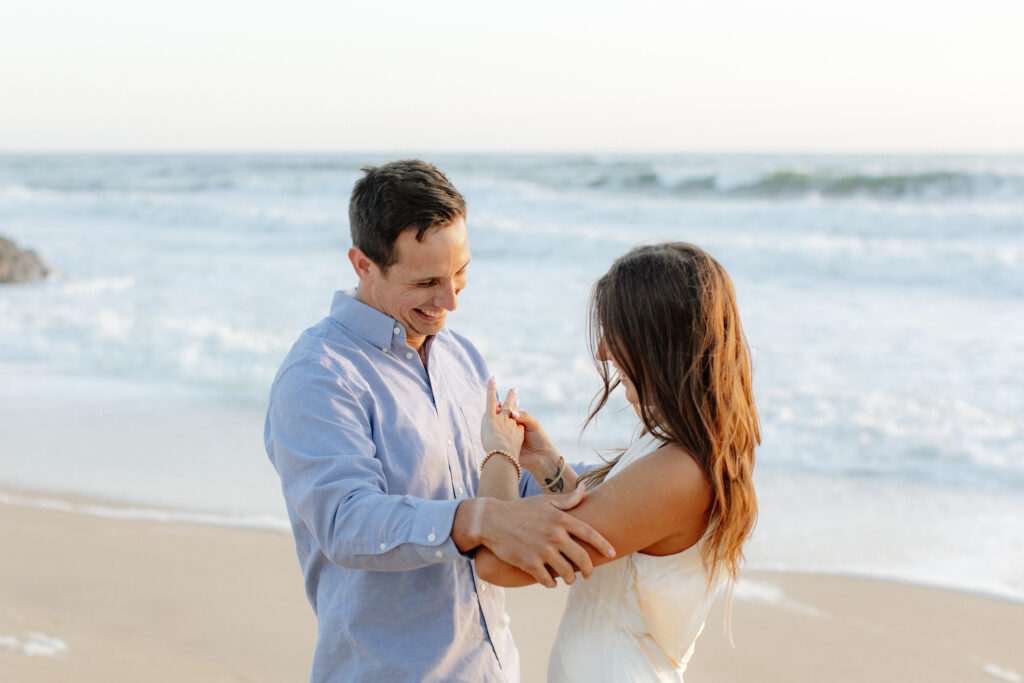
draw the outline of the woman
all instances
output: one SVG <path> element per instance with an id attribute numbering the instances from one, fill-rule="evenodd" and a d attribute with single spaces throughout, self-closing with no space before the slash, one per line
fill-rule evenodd
<path id="1" fill-rule="evenodd" d="M 578 478 L 566 465 L 535 418 L 520 410 L 513 392 L 499 405 L 492 380 L 488 388 L 490 404 L 481 428 L 485 450 L 479 496 L 514 497 L 521 467 L 529 470 L 555 502 L 599 531 L 618 551 L 614 561 L 591 548 L 590 555 L 596 569 L 589 580 L 574 582 L 549 663 L 549 681 L 680 681 L 719 586 L 727 576 L 734 581 L 743 558 L 742 547 L 754 526 L 757 508 L 752 476 L 755 448 L 760 440 L 758 418 L 752 395 L 750 360 L 730 279 L 720 264 L 700 248 L 682 242 L 638 247 L 619 259 L 594 287 L 590 315 L 591 348 L 604 384 L 587 421 L 591 421 L 606 403 L 612 390 L 621 385 L 641 420 L 641 437 L 611 460 Z M 482 579 L 507 587 L 534 583 L 534 578 L 481 548 L 474 561 Z"/>

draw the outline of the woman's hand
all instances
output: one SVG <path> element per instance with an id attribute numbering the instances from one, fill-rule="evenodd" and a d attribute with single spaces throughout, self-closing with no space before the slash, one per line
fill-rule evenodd
<path id="1" fill-rule="evenodd" d="M 565 494 L 575 491 L 578 478 L 574 470 L 564 461 L 538 420 L 526 411 L 520 409 L 516 388 L 510 390 L 503 404 L 496 401 L 493 375 L 488 385 L 488 398 L 482 428 L 482 432 L 485 449 L 489 451 L 501 448 L 513 452 L 507 447 L 489 444 L 500 442 L 497 436 L 488 437 L 489 433 L 497 433 L 497 427 L 505 416 L 509 416 L 521 429 L 514 454 L 520 466 L 529 471 L 545 494 Z"/>
<path id="2" fill-rule="evenodd" d="M 515 387 L 509 391 L 501 408 L 496 398 L 496 381 L 493 377 L 488 381 L 486 405 L 481 425 L 481 438 L 485 451 L 503 450 L 507 452 L 518 461 L 523 442 L 524 428 L 510 417 L 510 409 L 517 403 Z"/>
<path id="3" fill-rule="evenodd" d="M 531 472 L 538 482 L 543 482 L 545 477 L 551 476 L 560 461 L 560 455 L 544 429 L 536 418 L 524 410 L 515 410 L 514 419 L 524 429 L 524 437 L 520 454 L 520 462 L 523 468 Z"/>

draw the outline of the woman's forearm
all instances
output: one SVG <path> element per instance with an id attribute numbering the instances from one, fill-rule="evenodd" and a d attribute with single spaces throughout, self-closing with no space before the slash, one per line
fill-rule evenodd
<path id="1" fill-rule="evenodd" d="M 530 471 L 538 485 L 544 494 L 561 494 L 573 492 L 576 488 L 579 478 L 574 470 L 556 451 L 552 451 L 552 455 L 541 465 L 534 466 Z"/>
<path id="2" fill-rule="evenodd" d="M 477 495 L 481 497 L 491 497 L 506 500 L 519 499 L 519 491 L 518 486 L 521 469 L 514 465 L 510 457 L 501 452 L 494 452 L 488 455 L 481 472 L 481 477 Z"/>

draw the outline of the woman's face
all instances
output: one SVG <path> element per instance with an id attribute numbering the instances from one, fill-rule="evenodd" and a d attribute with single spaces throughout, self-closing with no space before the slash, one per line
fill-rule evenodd
<path id="1" fill-rule="evenodd" d="M 598 360 L 610 362 L 618 374 L 621 384 L 624 390 L 627 401 L 634 405 L 638 405 L 639 401 L 635 386 L 612 355 L 603 340 L 598 346 Z"/>

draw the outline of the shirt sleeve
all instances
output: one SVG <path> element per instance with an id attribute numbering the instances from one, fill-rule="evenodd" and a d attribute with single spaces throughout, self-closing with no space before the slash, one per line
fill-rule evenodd
<path id="1" fill-rule="evenodd" d="M 406 495 L 389 495 L 380 461 L 375 456 L 371 418 L 344 379 L 315 363 L 303 363 L 287 369 L 275 383 L 268 410 L 265 435 L 268 454 L 281 479 L 283 493 L 293 513 L 299 516 L 328 558 L 335 563 L 349 568 L 385 571 L 403 571 L 462 557 L 450 536 L 455 511 L 461 500 L 434 501 Z"/>

